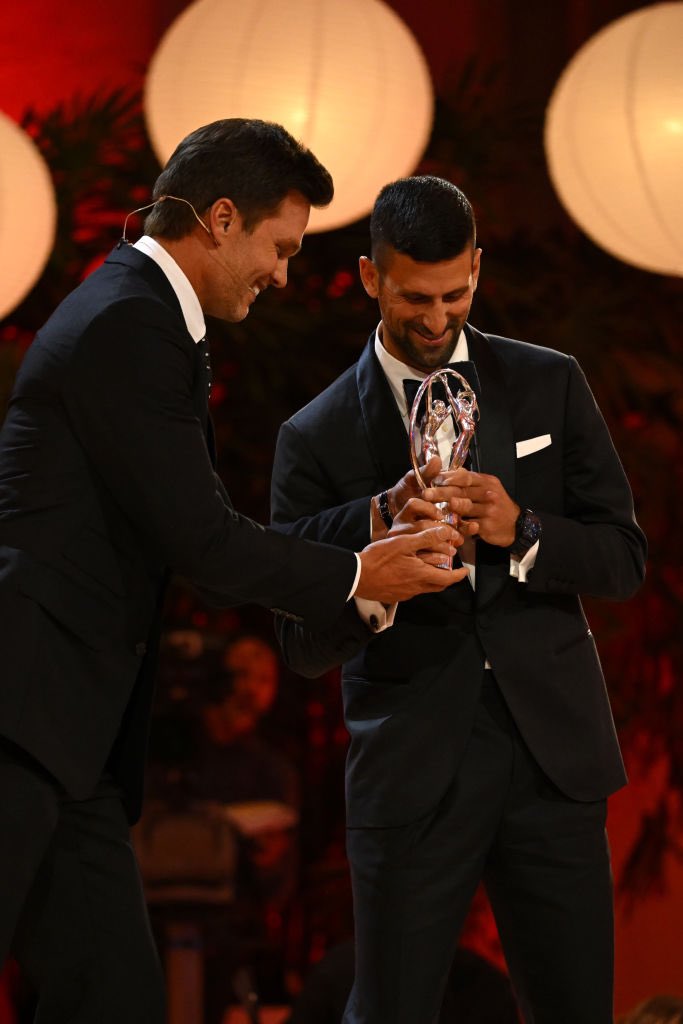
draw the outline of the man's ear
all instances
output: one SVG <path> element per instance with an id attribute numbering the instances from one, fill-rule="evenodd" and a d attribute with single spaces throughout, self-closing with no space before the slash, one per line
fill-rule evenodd
<path id="1" fill-rule="evenodd" d="M 211 230 L 214 237 L 220 237 L 224 235 L 235 221 L 238 216 L 237 209 L 233 201 L 225 197 L 215 201 L 209 209 L 208 218 Z"/>
<path id="2" fill-rule="evenodd" d="M 359 260 L 359 269 L 361 281 L 366 292 L 370 297 L 376 299 L 379 292 L 379 272 L 375 263 L 368 256 L 361 256 Z"/>
<path id="3" fill-rule="evenodd" d="M 481 248 L 477 248 L 474 253 L 473 258 L 472 271 L 473 291 L 476 291 L 479 277 L 481 256 L 482 252 Z"/>

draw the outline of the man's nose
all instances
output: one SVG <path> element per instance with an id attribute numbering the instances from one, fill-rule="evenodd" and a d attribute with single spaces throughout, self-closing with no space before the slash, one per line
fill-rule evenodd
<path id="1" fill-rule="evenodd" d="M 287 283 L 288 267 L 288 260 L 280 260 L 277 264 L 272 276 L 272 282 L 274 287 L 281 288 L 285 287 Z"/>
<path id="2" fill-rule="evenodd" d="M 432 336 L 437 337 L 442 336 L 448 325 L 448 310 L 444 307 L 430 309 L 426 314 L 423 320 L 424 327 Z"/>

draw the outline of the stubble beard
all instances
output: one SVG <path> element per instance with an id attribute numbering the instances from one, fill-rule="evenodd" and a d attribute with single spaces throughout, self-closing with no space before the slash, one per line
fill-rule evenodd
<path id="1" fill-rule="evenodd" d="M 448 338 L 439 349 L 430 350 L 422 347 L 415 339 L 415 334 L 411 332 L 411 325 L 405 324 L 400 332 L 390 332 L 396 346 L 402 354 L 403 361 L 415 369 L 428 373 L 445 366 L 451 360 L 457 344 L 461 329 L 460 325 L 454 324 L 448 328 Z"/>

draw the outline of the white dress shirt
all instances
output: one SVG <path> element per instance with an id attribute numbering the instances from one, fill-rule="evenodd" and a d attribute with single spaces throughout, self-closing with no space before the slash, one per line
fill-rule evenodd
<path id="1" fill-rule="evenodd" d="M 188 278 L 174 259 L 155 239 L 149 236 L 143 235 L 133 246 L 152 259 L 163 271 L 178 299 L 188 332 L 196 343 L 202 341 L 206 335 L 206 328 L 202 309 L 197 296 Z"/>

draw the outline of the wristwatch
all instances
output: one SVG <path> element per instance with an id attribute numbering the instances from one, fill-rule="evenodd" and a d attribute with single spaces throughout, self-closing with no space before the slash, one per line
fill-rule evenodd
<path id="1" fill-rule="evenodd" d="M 515 537 L 509 549 L 511 554 L 523 556 L 540 538 L 542 533 L 542 524 L 540 519 L 530 508 L 522 508 L 515 524 Z"/>
<path id="2" fill-rule="evenodd" d="M 383 490 L 378 497 L 378 508 L 380 516 L 388 529 L 391 529 L 393 525 L 393 517 L 390 511 L 387 491 Z"/>

